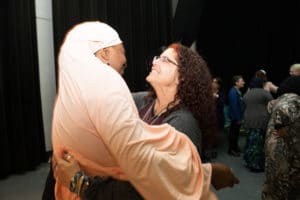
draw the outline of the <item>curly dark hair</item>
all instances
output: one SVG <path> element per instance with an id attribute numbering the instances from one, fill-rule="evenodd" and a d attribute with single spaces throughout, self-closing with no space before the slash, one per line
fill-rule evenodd
<path id="1" fill-rule="evenodd" d="M 168 115 L 169 113 L 182 107 L 186 107 L 193 113 L 194 117 L 198 120 L 202 133 L 203 141 L 204 141 L 203 146 L 209 145 L 213 141 L 208 141 L 208 138 L 214 138 L 216 134 L 216 121 L 215 102 L 213 97 L 212 88 L 212 77 L 210 72 L 205 61 L 198 53 L 183 45 L 179 43 L 172 43 L 168 48 L 174 49 L 177 54 L 178 69 L 179 75 L 179 82 L 176 95 L 174 100 L 168 105 L 167 112 L 163 115 Z M 152 88 L 151 97 L 153 98 L 157 97 L 156 96 Z"/>

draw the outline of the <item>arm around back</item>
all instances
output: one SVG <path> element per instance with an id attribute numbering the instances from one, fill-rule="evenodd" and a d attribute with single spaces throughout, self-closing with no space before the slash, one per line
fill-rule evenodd
<path id="1" fill-rule="evenodd" d="M 178 132 L 172 127 L 166 124 L 159 126 L 150 126 L 141 121 L 138 117 L 137 113 L 132 112 L 133 105 L 124 99 L 124 95 L 115 93 L 110 95 L 110 102 L 103 99 L 103 103 L 99 109 L 101 117 L 97 128 L 101 134 L 102 139 L 116 159 L 127 178 L 146 199 L 189 199 L 193 200 L 202 198 L 207 195 L 211 197 L 204 199 L 216 199 L 215 195 L 209 191 L 209 185 L 204 179 L 210 178 L 211 174 L 211 168 L 209 168 L 208 176 L 204 176 L 199 155 L 196 149 L 190 140 L 183 134 Z"/>

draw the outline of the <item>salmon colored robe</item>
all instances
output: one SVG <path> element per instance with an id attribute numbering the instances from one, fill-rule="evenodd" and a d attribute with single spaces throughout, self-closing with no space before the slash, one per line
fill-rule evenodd
<path id="1" fill-rule="evenodd" d="M 90 176 L 111 176 L 118 179 L 130 181 L 143 197 L 150 200 L 164 200 L 181 199 L 186 200 L 209 199 L 217 199 L 214 193 L 210 191 L 211 164 L 202 165 L 196 148 L 186 135 L 179 132 L 169 125 L 153 126 L 148 125 L 140 119 L 129 89 L 120 75 L 109 66 L 102 63 L 99 59 L 95 57 L 90 49 L 89 41 L 98 39 L 102 37 L 83 27 L 75 27 L 67 36 L 61 48 L 59 58 L 59 89 L 54 111 L 52 133 L 53 153 L 61 157 L 63 150 L 68 150 L 79 162 L 83 170 Z M 55 190 L 57 200 L 81 199 L 64 186 L 56 183 Z"/>

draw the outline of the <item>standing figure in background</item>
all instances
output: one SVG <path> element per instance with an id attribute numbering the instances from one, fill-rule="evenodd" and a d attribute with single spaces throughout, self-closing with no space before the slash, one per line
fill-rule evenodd
<path id="1" fill-rule="evenodd" d="M 298 63 L 294 64 L 290 66 L 289 74 L 292 76 L 300 76 L 300 64 Z"/>
<path id="2" fill-rule="evenodd" d="M 244 125 L 247 130 L 249 134 L 247 137 L 246 145 L 244 153 L 244 158 L 247 168 L 254 172 L 260 172 L 264 170 L 264 149 L 265 135 L 267 126 L 269 119 L 269 114 L 267 110 L 267 105 L 269 101 L 273 99 L 272 95 L 267 91 L 263 88 L 264 82 L 261 78 L 255 76 L 251 80 L 249 84 L 249 89 L 246 93 L 243 98 L 245 104 L 244 121 Z"/>
<path id="3" fill-rule="evenodd" d="M 224 113 L 225 95 L 222 86 L 223 86 L 222 79 L 219 77 L 214 77 L 212 80 L 212 88 L 213 96 L 215 101 L 216 113 L 217 123 L 216 121 L 217 127 L 217 135 L 216 140 L 213 144 L 213 146 L 210 155 L 211 158 L 216 158 L 217 156 L 217 145 L 219 145 L 224 139 L 224 133 L 225 118 Z"/>
<path id="4" fill-rule="evenodd" d="M 300 199 L 300 111 L 300 76 L 291 76 L 285 80 L 278 90 L 279 97 L 275 100 L 271 101 L 268 106 L 271 116 L 267 129 L 265 147 L 265 177 L 263 186 L 262 197 L 263 200 L 296 200 Z"/>
<path id="5" fill-rule="evenodd" d="M 222 132 L 223 132 L 225 122 L 224 111 L 225 96 L 223 90 L 222 85 L 222 81 L 220 77 L 216 77 L 212 79 L 212 86 L 213 96 L 215 100 L 216 106 L 216 107 L 217 125 L 219 133 Z"/>
<path id="6" fill-rule="evenodd" d="M 232 79 L 234 85 L 233 86 L 230 90 L 228 95 L 229 111 L 229 117 L 231 121 L 228 138 L 228 143 L 229 147 L 228 150 L 228 154 L 234 156 L 240 156 L 240 149 L 238 146 L 238 141 L 240 130 L 241 125 L 243 117 L 243 105 L 242 94 L 240 90 L 240 89 L 244 87 L 245 83 L 243 77 L 240 75 L 234 75 Z"/>
<path id="7" fill-rule="evenodd" d="M 267 90 L 268 91 L 274 93 L 272 94 L 276 94 L 278 88 L 279 87 L 275 85 L 270 81 L 268 81 L 267 74 L 265 70 L 261 69 L 261 70 L 256 71 L 255 76 L 262 79 L 264 81 L 263 85 L 263 89 Z M 251 86 L 251 82 L 249 85 L 249 89 Z"/>

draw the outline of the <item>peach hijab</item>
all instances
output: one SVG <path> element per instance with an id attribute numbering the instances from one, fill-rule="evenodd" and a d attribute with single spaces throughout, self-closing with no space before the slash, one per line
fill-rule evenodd
<path id="1" fill-rule="evenodd" d="M 106 24 L 99 22 L 86 22 L 78 25 L 69 31 L 60 50 L 59 59 L 59 88 L 54 110 L 52 130 L 53 153 L 58 156 L 62 155 L 63 150 L 68 150 L 79 162 L 83 170 L 89 175 L 111 176 L 118 179 L 130 181 L 143 197 L 150 200 L 165 199 L 182 199 L 186 200 L 205 199 L 216 199 L 215 194 L 210 191 L 211 164 L 202 165 L 197 150 L 187 136 L 177 131 L 172 127 L 166 124 L 159 126 L 149 126 L 140 119 L 129 89 L 120 75 L 114 70 L 95 57 L 94 53 L 99 49 L 121 43 L 117 32 Z M 56 199 L 81 199 L 66 188 L 57 183 L 55 187 Z"/>

